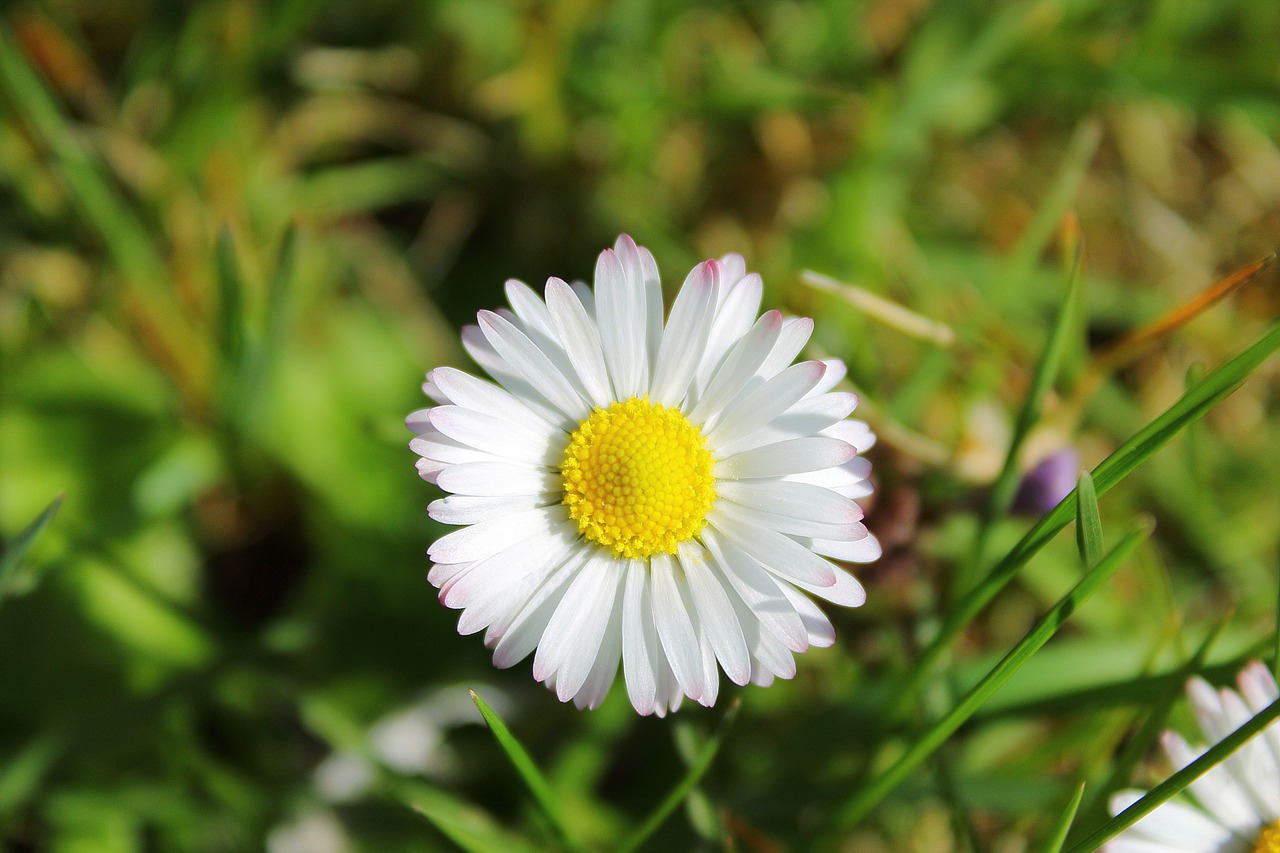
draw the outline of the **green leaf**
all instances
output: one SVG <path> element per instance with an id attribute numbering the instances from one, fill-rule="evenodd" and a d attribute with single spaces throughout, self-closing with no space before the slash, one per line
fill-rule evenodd
<path id="1" fill-rule="evenodd" d="M 1082 471 L 1077 486 L 1076 528 L 1077 546 L 1082 563 L 1087 568 L 1093 567 L 1101 558 L 1104 548 L 1104 540 L 1096 493 L 1092 477 L 1088 471 Z"/>
<path id="2" fill-rule="evenodd" d="M 1210 374 L 1199 384 L 1185 393 L 1177 402 L 1118 448 L 1093 470 L 1092 475 L 1098 495 L 1104 494 L 1124 479 L 1189 424 L 1196 421 L 1239 386 L 1247 376 L 1280 346 L 1280 325 L 1274 325 L 1261 339 Z M 936 635 L 920 654 L 916 664 L 899 684 L 889 703 L 889 717 L 898 720 L 952 643 L 997 594 L 1075 515 L 1076 493 L 1074 489 L 1052 510 L 1040 519 L 988 574 L 950 613 Z"/>
<path id="3" fill-rule="evenodd" d="M 996 666 L 945 715 L 918 737 L 912 738 L 910 745 L 894 764 L 853 795 L 834 818 L 838 829 L 851 827 L 867 815 L 918 766 L 935 751 L 1050 639 L 1084 601 L 1125 562 L 1154 527 L 1149 522 L 1128 533 L 1097 566 L 1089 570 L 1073 588 L 1057 602 Z"/>
<path id="4" fill-rule="evenodd" d="M 390 785 L 394 797 L 410 807 L 458 846 L 471 853 L 533 853 L 538 849 L 526 840 L 501 827 L 488 813 L 471 803 L 457 798 L 428 784 L 411 780 L 398 780 Z"/>
<path id="5" fill-rule="evenodd" d="M 19 533 L 0 555 L 0 602 L 4 599 L 14 576 L 36 538 L 56 514 L 65 497 L 59 495 L 25 528 Z"/>
<path id="6" fill-rule="evenodd" d="M 1034 371 L 1032 381 L 1017 417 L 1002 468 L 989 494 L 970 553 L 960 568 L 954 588 L 966 593 L 977 572 L 982 569 L 992 529 L 1011 509 L 1019 483 L 1019 461 L 1026 438 L 1039 419 L 1044 399 L 1052 388 L 1070 337 L 1069 331 L 1077 322 L 1076 318 L 1080 308 L 1081 268 L 1083 246 L 1077 248 L 1061 306 L 1047 342 Z"/>
<path id="7" fill-rule="evenodd" d="M 1252 717 L 1229 735 L 1211 747 L 1198 758 L 1151 790 L 1144 796 L 1070 848 L 1069 853 L 1090 853 L 1187 788 L 1190 784 L 1227 758 L 1248 740 L 1264 730 L 1270 723 L 1280 717 L 1280 699 L 1277 699 Z"/>
<path id="8" fill-rule="evenodd" d="M 709 769 L 741 705 L 740 699 L 734 698 L 716 730 L 707 740 L 688 769 L 687 773 L 634 832 L 617 847 L 618 853 L 631 853 L 645 843 L 652 834 L 656 832 L 694 788 Z"/>
<path id="9" fill-rule="evenodd" d="M 244 339 L 243 293 L 244 289 L 235 252 L 234 242 L 229 228 L 225 226 L 219 231 L 216 248 L 216 262 L 219 299 L 218 324 L 218 342 L 227 363 L 233 370 L 238 368 L 243 351 Z"/>
<path id="10" fill-rule="evenodd" d="M 28 800 L 37 787 L 64 750 L 66 739 L 62 733 L 49 732 L 38 736 L 0 766 L 0 818 L 6 817 Z"/>
<path id="11" fill-rule="evenodd" d="M 1052 831 L 1041 849 L 1042 853 L 1060 853 L 1064 844 L 1084 794 L 1085 783 L 1081 782 L 1077 787 L 1073 796 L 1060 816 Z"/>
<path id="12" fill-rule="evenodd" d="M 501 747 L 565 845 L 571 849 L 575 849 L 554 795 L 549 784 L 528 753 L 497 714 L 474 690 L 469 690 L 470 696 Z"/>

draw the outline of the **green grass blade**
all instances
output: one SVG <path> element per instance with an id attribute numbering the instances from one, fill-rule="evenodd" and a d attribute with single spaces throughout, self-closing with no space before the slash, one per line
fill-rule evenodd
<path id="1" fill-rule="evenodd" d="M 1008 513 L 1016 494 L 1019 482 L 1019 458 L 1026 438 L 1039 419 L 1043 402 L 1055 380 L 1080 307 L 1081 268 L 1082 250 L 1078 246 L 1059 312 L 1035 370 L 1025 399 L 1017 417 L 1002 468 L 989 494 L 970 553 L 959 574 L 955 587 L 962 593 L 967 592 L 977 572 L 982 569 L 992 529 L 996 523 Z"/>
<path id="2" fill-rule="evenodd" d="M 1041 849 L 1041 853 L 1060 853 L 1079 807 L 1085 791 L 1085 782 L 1078 785 L 1072 798 L 1067 805 Z"/>
<path id="3" fill-rule="evenodd" d="M 0 602 L 5 597 L 11 579 L 21 564 L 38 535 L 54 517 L 62 504 L 64 497 L 59 495 L 25 528 L 19 533 L 0 555 Z"/>
<path id="4" fill-rule="evenodd" d="M 1104 550 L 1104 540 L 1096 493 L 1092 477 L 1088 471 L 1083 471 L 1079 479 L 1077 489 L 1077 499 L 1076 532 L 1079 555 L 1085 568 L 1091 568 L 1100 560 Z"/>
<path id="5" fill-rule="evenodd" d="M 1280 699 L 1277 699 L 1222 740 L 1212 746 L 1198 758 L 1151 790 L 1144 796 L 1070 848 L 1069 853 L 1090 853 L 1182 791 L 1198 778 L 1228 757 L 1245 742 L 1265 729 L 1271 722 L 1280 717 Z"/>
<path id="6" fill-rule="evenodd" d="M 270 360 L 283 345 L 284 323 L 288 296 L 293 284 L 297 263 L 299 238 L 297 227 L 291 224 L 284 234 L 275 271 L 269 283 L 265 320 L 264 346 Z"/>
<path id="7" fill-rule="evenodd" d="M 469 690 L 470 696 L 501 747 L 558 834 L 569 849 L 576 849 L 568 832 L 561 813 L 549 784 L 528 753 L 497 714 L 474 690 Z"/>
<path id="8" fill-rule="evenodd" d="M 96 160 L 90 156 L 55 100 L 26 59 L 7 25 L 0 24 L 0 80 L 12 96 L 11 102 L 53 156 L 66 188 L 83 215 L 99 232 L 110 255 L 121 271 L 135 284 L 158 294 L 167 278 L 162 264 L 145 227 L 102 174 Z"/>
<path id="9" fill-rule="evenodd" d="M 916 739 L 893 765 L 852 796 L 835 817 L 838 828 L 850 828 L 867 815 L 918 766 L 934 752 L 1049 640 L 1083 602 L 1128 559 L 1141 542 L 1151 533 L 1152 525 L 1146 524 L 1128 533 L 1097 566 L 1087 572 L 1075 586 L 1055 604 L 1000 662 L 945 715 Z"/>
<path id="10" fill-rule="evenodd" d="M 1272 664 L 1273 674 L 1280 678 L 1280 583 L 1277 584 L 1277 604 L 1275 618 L 1274 632 L 1272 654 Z M 1277 580 L 1280 581 L 1280 572 L 1277 572 Z"/>
<path id="11" fill-rule="evenodd" d="M 470 853 L 534 853 L 538 848 L 500 826 L 489 814 L 472 804 L 425 783 L 409 780 L 398 780 L 390 785 L 391 795 L 412 809 L 454 843 Z"/>
<path id="12" fill-rule="evenodd" d="M 1067 151 L 1054 182 L 1016 244 L 1010 255 L 1002 282 L 1005 295 L 1024 283 L 1067 210 L 1096 152 L 1102 137 L 1102 123 L 1095 117 L 1088 117 L 1078 125 L 1068 143 Z"/>
<path id="13" fill-rule="evenodd" d="M 617 849 L 619 853 L 629 853 L 638 849 L 670 816 L 708 771 L 741 705 L 740 700 L 735 699 L 726 712 L 715 732 L 709 737 L 685 775 L 646 819 Z"/>
<path id="14" fill-rule="evenodd" d="M 1274 325 L 1261 339 L 1207 376 L 1204 381 L 1188 391 L 1172 406 L 1123 444 L 1094 469 L 1092 476 L 1098 495 L 1104 494 L 1126 477 L 1189 424 L 1197 420 L 1239 386 L 1247 376 L 1280 346 L 1280 325 Z M 1074 490 L 1052 510 L 1040 519 L 988 574 L 951 612 L 933 639 L 920 654 L 916 664 L 899 684 L 889 703 L 889 717 L 899 719 L 942 656 L 969 623 L 1024 566 L 1042 548 L 1074 517 L 1076 494 Z"/>
<path id="15" fill-rule="evenodd" d="M 1174 680 L 1152 704 L 1150 712 L 1137 732 L 1127 740 L 1121 752 L 1111 763 L 1111 770 L 1106 781 L 1095 790 L 1085 811 L 1086 817 L 1105 809 L 1105 798 L 1126 781 L 1165 726 L 1172 708 L 1182 692 L 1187 679 L 1201 672 L 1208 655 L 1230 619 L 1224 617 L 1212 629 L 1189 660 L 1179 669 Z"/>
<path id="16" fill-rule="evenodd" d="M 216 248 L 216 263 L 219 300 L 218 323 L 218 343 L 228 366 L 233 370 L 237 370 L 243 352 L 244 340 L 244 318 L 243 313 L 244 289 L 236 257 L 233 239 L 229 228 L 224 227 L 219 231 Z"/>

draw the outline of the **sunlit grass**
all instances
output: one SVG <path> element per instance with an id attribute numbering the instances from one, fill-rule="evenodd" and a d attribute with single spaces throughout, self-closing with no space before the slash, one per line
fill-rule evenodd
<path id="1" fill-rule="evenodd" d="M 364 6 L 303 0 L 277 4 L 210 4 L 162 14 L 141 6 L 81 3 L 13 8 L 0 25 L 0 722 L 0 842 L 29 850 L 238 850 L 281 845 L 305 822 L 359 850 L 678 849 L 733 843 L 738 850 L 1085 849 L 1138 813 L 1108 822 L 1107 794 L 1155 779 L 1152 744 L 1163 726 L 1186 727 L 1180 686 L 1192 672 L 1222 683 L 1250 656 L 1277 666 L 1276 276 L 1266 267 L 1280 223 L 1280 105 L 1273 96 L 1280 5 L 1260 0 L 1122 10 L 1102 0 L 911 4 L 512 5 L 468 0 Z M 725 692 L 717 709 L 685 708 L 668 721 L 635 718 L 618 686 L 599 712 L 578 713 L 532 682 L 526 664 L 497 672 L 426 583 L 430 488 L 415 476 L 403 426 L 426 368 L 464 363 L 456 329 L 500 302 L 503 279 L 589 278 L 596 252 L 624 230 L 653 249 L 663 270 L 738 250 L 764 275 L 767 303 L 818 319 L 812 354 L 843 358 L 879 440 L 868 523 L 886 545 L 884 559 L 860 571 L 868 605 L 833 616 L 837 645 L 802 656 L 795 681 Z M 1043 516 L 1014 510 L 1021 476 L 1046 457 L 1069 450 L 1091 474 Z M 1156 527 L 1142 546 L 1124 532 L 1149 516 Z M 1180 773 L 1141 808 L 1187 783 Z M 466 690 L 487 701 L 487 731 Z"/>

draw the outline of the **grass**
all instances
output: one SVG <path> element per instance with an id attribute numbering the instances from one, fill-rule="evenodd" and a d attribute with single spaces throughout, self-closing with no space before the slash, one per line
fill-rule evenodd
<path id="1" fill-rule="evenodd" d="M 557 4 L 536 10 L 498 2 L 293 3 L 211 4 L 160 14 L 136 5 L 20 4 L 0 19 L 0 663 L 0 847 L 28 850 L 280 850 L 305 825 L 356 850 L 671 849 L 1088 849 L 1188 782 L 1199 761 L 1114 820 L 1102 806 L 1122 786 L 1152 787 L 1166 772 L 1151 747 L 1162 727 L 1192 731 L 1180 686 L 1192 672 L 1224 684 L 1250 656 L 1278 667 L 1275 304 L 1280 108 L 1272 95 L 1279 8 L 1264 0 L 1119 9 L 1103 0 L 964 0 L 911 11 L 900 4 Z M 765 689 L 725 687 L 720 709 L 682 708 L 675 721 L 635 718 L 619 685 L 596 713 L 561 706 L 519 666 L 499 672 L 426 583 L 430 488 L 415 476 L 402 424 L 428 367 L 466 364 L 457 329 L 501 302 L 504 279 L 589 278 L 595 254 L 623 230 L 654 250 L 670 293 L 699 259 L 739 250 L 764 277 L 767 303 L 818 320 L 812 355 L 842 358 L 879 439 L 868 522 L 887 546 L 884 559 L 859 571 L 869 603 L 833 614 L 837 645 L 801 656 L 797 678 Z M 1078 453 L 1085 474 L 1028 515 L 1013 498 L 1028 469 L 1062 451 Z M 1125 531 L 1149 516 L 1156 530 L 1127 560 Z"/>

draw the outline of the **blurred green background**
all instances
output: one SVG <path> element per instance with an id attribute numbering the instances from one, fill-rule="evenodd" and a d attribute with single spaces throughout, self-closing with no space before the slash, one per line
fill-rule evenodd
<path id="1" fill-rule="evenodd" d="M 619 685 L 598 713 L 561 706 L 520 666 L 499 673 L 475 637 L 462 638 L 426 580 L 432 488 L 417 478 L 402 423 L 430 366 L 464 363 L 456 330 L 500 301 L 503 279 L 589 278 L 596 254 L 624 230 L 655 252 L 670 296 L 693 262 L 735 250 L 765 276 L 767 303 L 819 318 L 814 350 L 845 358 L 882 442 L 873 453 L 879 490 L 868 515 L 887 555 L 861 572 L 869 604 L 834 614 L 838 645 L 803 656 L 795 682 L 739 691 L 745 704 L 709 776 L 647 849 L 804 850 L 891 738 L 876 710 L 965 581 L 957 578 L 1066 283 L 1062 260 L 1077 228 L 1085 239 L 1087 313 L 1019 464 L 1069 450 L 1090 466 L 1175 400 L 1187 385 L 1261 335 L 1278 308 L 1274 271 L 1108 370 L 1090 370 L 1091 357 L 1280 243 L 1280 5 L 1271 0 L 730 2 L 420 2 L 54 0 L 6 6 L 0 31 L 0 539 L 12 553 L 22 531 L 60 494 L 62 507 L 0 579 L 0 847 L 8 851 L 309 851 L 453 849 L 438 815 L 459 818 L 495 849 L 549 846 L 551 836 L 465 695 L 472 685 L 498 708 L 547 772 L 577 836 L 604 848 L 670 790 L 723 709 L 682 709 L 675 722 L 635 718 Z M 1219 674 L 1267 646 L 1275 611 L 1280 462 L 1275 361 L 1101 503 L 1109 530 L 1148 512 L 1160 525 L 1150 545 L 928 765 L 837 847 L 861 851 L 1019 850 L 1045 832 L 1078 778 L 1106 780 L 1116 751 L 1212 625 L 1234 612 L 1209 658 Z M 1079 574 L 1071 536 L 1063 534 L 970 627 L 936 689 L 971 684 Z M 800 281 L 807 267 L 894 301 L 955 330 L 953 346 L 929 344 Z M 1013 516 L 993 526 L 989 556 L 1008 548 L 1030 522 Z"/>

